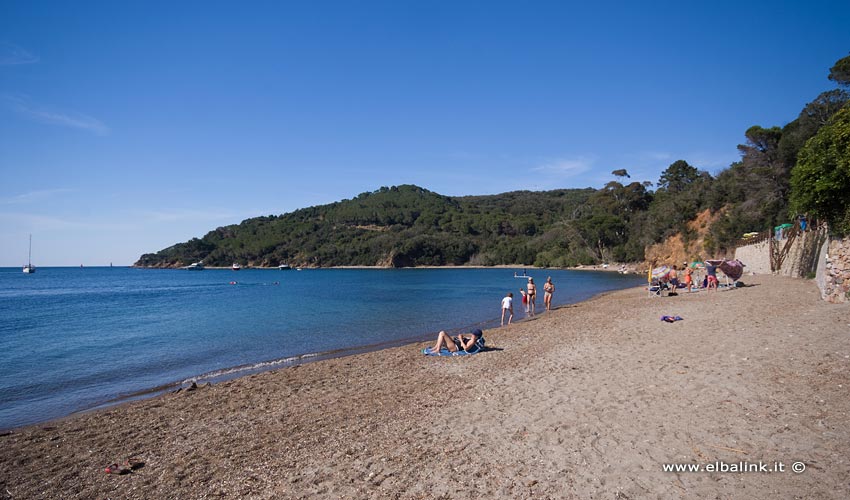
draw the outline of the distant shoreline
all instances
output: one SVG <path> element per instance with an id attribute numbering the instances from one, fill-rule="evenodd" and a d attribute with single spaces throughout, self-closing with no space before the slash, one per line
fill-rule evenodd
<path id="1" fill-rule="evenodd" d="M 343 266 L 312 267 L 308 266 L 298 267 L 292 267 L 286 270 L 319 270 L 323 269 L 330 270 L 336 269 L 345 270 L 389 270 L 412 269 L 510 269 L 530 271 L 561 270 L 584 271 L 617 272 L 621 272 L 621 267 L 625 266 L 624 274 L 640 274 L 645 273 L 647 269 L 640 269 L 646 265 L 616 263 L 608 265 L 581 265 L 573 267 L 538 267 L 523 265 L 507 265 L 503 264 L 490 266 L 480 265 L 449 265 L 435 266 L 437 265 L 401 267 L 357 265 Z M 237 271 L 228 266 L 204 266 L 204 270 L 220 270 L 237 272 L 245 270 L 260 270 L 277 271 L 282 269 L 278 267 L 244 266 Z M 150 269 L 185 270 L 185 266 L 175 267 L 164 267 L 136 266 L 121 266 L 142 269 Z M 110 267 L 108 266 L 96 266 L 100 267 Z"/>

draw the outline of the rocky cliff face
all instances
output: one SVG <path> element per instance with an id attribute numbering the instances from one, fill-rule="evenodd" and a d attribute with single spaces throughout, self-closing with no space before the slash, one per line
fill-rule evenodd
<path id="1" fill-rule="evenodd" d="M 654 262 L 658 265 L 680 265 L 686 262 L 711 258 L 722 258 L 726 255 L 707 254 L 704 246 L 705 238 L 712 223 L 722 215 L 722 211 L 712 215 L 708 209 L 699 214 L 696 218 L 688 223 L 688 228 L 698 236 L 689 240 L 686 244 L 682 235 L 676 235 L 663 242 L 647 247 L 645 254 L 648 263 Z"/>

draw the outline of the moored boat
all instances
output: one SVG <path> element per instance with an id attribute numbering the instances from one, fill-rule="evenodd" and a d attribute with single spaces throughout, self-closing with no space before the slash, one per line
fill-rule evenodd
<path id="1" fill-rule="evenodd" d="M 286 264 L 282 264 L 277 267 L 281 270 L 290 270 L 292 269 L 290 265 Z"/>
<path id="2" fill-rule="evenodd" d="M 29 238 L 29 247 L 28 262 L 23 268 L 23 273 L 27 274 L 31 274 L 35 272 L 36 270 L 35 266 L 32 265 L 31 260 L 31 246 L 32 238 L 30 233 Z"/>
<path id="3" fill-rule="evenodd" d="M 193 271 L 199 271 L 204 270 L 204 267 L 201 260 L 197 262 L 192 264 L 183 268 L 183 269 Z"/>
<path id="4" fill-rule="evenodd" d="M 241 270 L 241 268 L 240 264 L 236 263 L 233 263 L 231 268 L 233 271 L 237 271 Z"/>

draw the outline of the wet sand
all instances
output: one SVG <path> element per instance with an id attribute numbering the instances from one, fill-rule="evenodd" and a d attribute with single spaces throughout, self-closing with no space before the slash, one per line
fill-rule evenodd
<path id="1" fill-rule="evenodd" d="M 747 288 L 650 298 L 639 288 L 612 293 L 485 334 L 490 351 L 459 358 L 424 357 L 418 344 L 312 363 L 178 392 L 22 429 L 0 436 L 0 499 L 7 498 L 678 498 L 849 498 L 850 490 L 850 306 L 823 303 L 813 281 L 767 276 L 744 277 Z M 663 472 L 662 464 L 759 463 L 783 462 L 786 472 Z M 132 457 L 139 461 L 132 473 L 106 474 L 104 468 Z M 678 315 L 685 319 L 671 324 L 660 321 L 660 315 Z M 804 473 L 790 472 L 792 462 L 805 463 Z"/>

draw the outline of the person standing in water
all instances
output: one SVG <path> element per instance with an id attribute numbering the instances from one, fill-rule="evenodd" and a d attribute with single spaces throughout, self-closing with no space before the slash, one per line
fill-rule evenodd
<path id="1" fill-rule="evenodd" d="M 521 301 L 523 305 L 525 313 L 528 314 L 529 311 L 528 300 L 527 292 L 523 289 L 519 289 L 519 293 L 520 293 L 522 297 Z"/>
<path id="2" fill-rule="evenodd" d="M 535 313 L 536 286 L 532 277 L 529 277 L 527 287 L 527 297 L 529 313 L 530 317 L 535 315 Z"/>
<path id="3" fill-rule="evenodd" d="M 547 311 L 551 311 L 551 305 L 552 295 L 555 289 L 551 276 L 547 278 L 546 282 L 544 285 L 544 304 Z"/>

